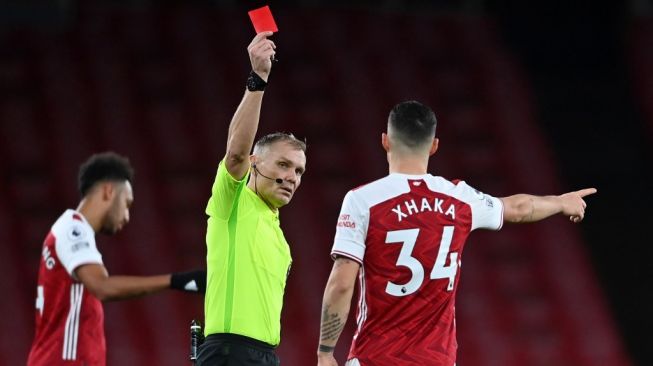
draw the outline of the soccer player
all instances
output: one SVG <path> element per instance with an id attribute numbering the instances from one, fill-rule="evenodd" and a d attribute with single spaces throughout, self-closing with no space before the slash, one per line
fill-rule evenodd
<path id="1" fill-rule="evenodd" d="M 129 221 L 129 212 L 134 198 L 132 189 L 133 169 L 127 159 L 112 152 L 92 155 L 79 169 L 79 188 L 82 198 L 77 208 L 66 210 L 55 222 L 45 240 L 42 248 L 38 280 L 36 304 L 36 331 L 27 362 L 27 366 L 103 366 L 106 362 L 106 350 L 104 330 L 104 316 L 102 302 L 136 297 L 170 288 L 193 292 L 204 292 L 206 277 L 205 270 L 145 277 L 127 276 L 109 276 L 96 245 L 95 236 L 97 232 L 113 234 L 121 230 Z"/>
<path id="2" fill-rule="evenodd" d="M 207 224 L 207 288 L 205 300 L 205 341 L 199 351 L 197 365 L 206 366 L 226 365 L 243 366 L 250 365 L 275 366 L 280 363 L 273 350 L 280 343 L 280 317 L 286 280 L 291 264 L 290 250 L 279 224 L 279 208 L 289 203 L 300 184 L 306 166 L 305 143 L 288 134 L 276 133 L 264 136 L 257 141 L 250 156 L 257 129 L 262 101 L 276 47 L 268 38 L 273 32 L 262 32 L 256 35 L 248 47 L 252 70 L 246 84 L 247 89 L 229 125 L 225 156 L 219 164 L 206 212 L 209 217 Z"/>
<path id="3" fill-rule="evenodd" d="M 437 150 L 439 140 L 435 138 L 436 118 L 431 109 L 414 100 L 395 105 L 389 116 L 387 132 L 382 134 L 382 144 L 387 153 L 390 175 L 346 193 L 339 218 L 331 254 L 335 261 L 324 292 L 319 349 L 317 353 L 319 366 L 337 365 L 333 351 L 347 318 L 356 277 L 359 276 L 361 293 L 357 316 L 357 326 L 346 365 L 377 366 L 453 366 L 456 361 L 455 297 L 461 265 L 461 254 L 468 235 L 475 229 L 499 230 L 504 222 L 515 223 L 535 222 L 559 213 L 570 217 L 572 222 L 580 222 L 584 217 L 586 204 L 582 198 L 597 191 L 591 188 L 556 196 L 537 196 L 522 194 L 498 198 L 480 192 L 462 181 L 451 181 L 427 173 L 428 160 Z"/>

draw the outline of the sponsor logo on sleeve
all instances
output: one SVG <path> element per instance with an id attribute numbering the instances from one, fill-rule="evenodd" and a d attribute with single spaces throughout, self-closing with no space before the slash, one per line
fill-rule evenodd
<path id="1" fill-rule="evenodd" d="M 341 227 L 354 229 L 356 227 L 356 223 L 352 220 L 349 214 L 341 214 L 338 220 L 337 227 L 339 228 Z"/>
<path id="2" fill-rule="evenodd" d="M 90 246 L 89 242 L 85 241 L 83 242 L 78 242 L 72 245 L 71 248 L 71 252 L 74 253 L 80 250 L 90 248 Z"/>
<path id="3" fill-rule="evenodd" d="M 485 203 L 487 207 L 492 208 L 494 207 L 493 201 L 490 197 L 486 197 L 485 199 Z"/>
<path id="4" fill-rule="evenodd" d="M 84 229 L 81 225 L 73 224 L 69 230 L 67 235 L 69 240 L 73 241 L 77 241 L 84 238 L 86 235 L 86 233 Z"/>

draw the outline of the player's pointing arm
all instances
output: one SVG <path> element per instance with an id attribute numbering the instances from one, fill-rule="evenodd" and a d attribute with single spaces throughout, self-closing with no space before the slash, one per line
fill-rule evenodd
<path id="1" fill-rule="evenodd" d="M 583 198 L 598 191 L 594 188 L 588 188 L 577 191 L 567 193 L 557 196 L 536 196 L 525 194 L 519 194 L 507 197 L 501 198 L 504 205 L 504 221 L 514 223 L 523 223 L 539 221 L 548 217 L 559 213 L 569 217 L 572 222 L 577 223 L 583 220 L 587 205 Z"/>
<path id="2" fill-rule="evenodd" d="M 263 91 L 267 82 L 271 69 L 271 60 L 274 56 L 276 47 L 274 43 L 267 38 L 273 34 L 272 32 L 262 32 L 256 35 L 248 47 L 248 51 L 252 68 L 252 72 L 248 80 L 245 94 L 232 119 L 229 127 L 225 161 L 226 167 L 231 176 L 237 180 L 243 179 L 249 168 L 249 158 L 258 126 L 263 95 Z"/>

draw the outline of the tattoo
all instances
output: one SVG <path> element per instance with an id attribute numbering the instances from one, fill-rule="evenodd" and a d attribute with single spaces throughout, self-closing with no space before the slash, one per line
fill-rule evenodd
<path id="1" fill-rule="evenodd" d="M 322 352 L 329 353 L 334 351 L 335 347 L 331 346 L 328 346 L 320 344 L 319 347 L 319 352 Z"/>
<path id="2" fill-rule="evenodd" d="M 337 340 L 340 334 L 344 327 L 344 323 L 337 312 L 329 313 L 329 305 L 324 304 L 323 309 L 321 327 L 321 341 L 332 341 Z"/>

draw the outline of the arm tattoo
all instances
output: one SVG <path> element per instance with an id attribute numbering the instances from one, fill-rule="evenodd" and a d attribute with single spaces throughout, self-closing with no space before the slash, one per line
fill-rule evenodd
<path id="1" fill-rule="evenodd" d="M 340 334 L 344 327 L 344 323 L 337 312 L 329 313 L 329 305 L 324 304 L 323 308 L 321 328 L 321 341 L 337 341 Z"/>

